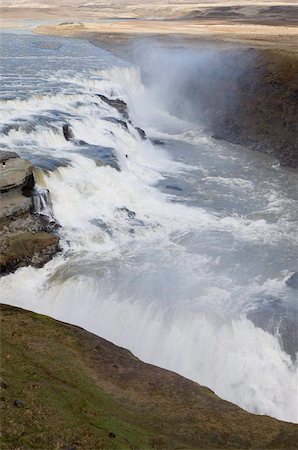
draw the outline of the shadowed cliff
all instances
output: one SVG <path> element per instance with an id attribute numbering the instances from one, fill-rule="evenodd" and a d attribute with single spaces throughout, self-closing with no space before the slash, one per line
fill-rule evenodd
<path id="1" fill-rule="evenodd" d="M 144 82 L 156 96 L 156 100 L 161 102 L 171 114 L 205 126 L 213 137 L 251 148 L 269 154 L 278 159 L 281 165 L 298 168 L 298 58 L 295 53 L 266 49 L 243 48 L 210 44 L 203 45 L 198 42 L 172 40 L 172 46 L 167 47 L 160 42 L 148 40 L 146 41 L 135 41 L 134 45 L 119 46 L 119 53 L 140 66 Z"/>

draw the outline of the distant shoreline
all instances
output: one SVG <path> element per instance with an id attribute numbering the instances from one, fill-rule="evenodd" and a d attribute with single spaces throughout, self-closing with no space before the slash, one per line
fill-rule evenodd
<path id="1" fill-rule="evenodd" d="M 297 2 L 290 0 L 205 0 L 198 2 L 183 0 L 174 3 L 170 0 L 132 1 L 126 4 L 119 0 L 106 1 L 102 0 L 99 4 L 93 3 L 84 4 L 78 0 L 73 2 L 71 7 L 63 0 L 54 0 L 50 1 L 42 0 L 43 7 L 39 7 L 37 2 L 31 4 L 28 0 L 25 6 L 14 1 L 13 6 L 0 6 L 0 28 L 28 28 L 39 34 L 75 37 L 104 42 L 113 41 L 117 44 L 128 41 L 133 38 L 152 36 L 168 40 L 169 36 L 181 38 L 190 42 L 212 42 L 252 47 L 277 49 L 298 53 L 298 7 Z"/>
<path id="2" fill-rule="evenodd" d="M 52 9 L 53 16 L 45 15 L 49 23 L 32 28 L 33 33 L 46 36 L 57 36 L 84 39 L 125 59 L 129 59 L 130 45 L 135 39 L 152 38 L 167 46 L 201 48 L 212 47 L 226 51 L 223 61 L 228 73 L 232 73 L 240 58 L 244 58 L 241 64 L 246 67 L 241 80 L 233 82 L 222 74 L 217 86 L 208 93 L 205 88 L 206 123 L 214 137 L 245 146 L 277 157 L 281 164 L 293 168 L 298 168 L 297 139 L 297 107 L 296 94 L 297 90 L 298 44 L 298 27 L 293 14 L 293 24 L 289 26 L 289 10 L 286 4 L 284 10 L 279 9 L 279 19 L 275 18 L 270 25 L 260 24 L 264 4 L 255 2 L 256 8 L 254 19 L 248 14 L 240 21 L 234 10 L 217 6 L 209 9 L 212 14 L 224 12 L 213 18 L 202 17 L 178 19 L 172 16 L 164 20 L 134 17 L 135 20 L 123 19 L 123 11 L 127 13 L 126 5 L 123 10 L 116 6 L 109 20 L 99 16 L 99 10 L 95 11 L 93 22 L 84 21 L 88 15 L 85 10 L 78 15 L 78 9 L 69 9 L 69 17 L 58 23 L 58 12 Z M 238 100 L 239 111 L 231 109 L 228 96 L 236 87 L 239 91 Z M 245 65 L 253 52 L 252 65 Z M 298 8 L 292 7 L 291 12 L 298 12 Z M 241 83 L 248 87 L 244 91 L 241 87 Z M 269 7 L 276 2 L 269 2 L 265 4 Z M 226 4 L 229 0 L 222 0 L 221 4 Z"/>
<path id="3" fill-rule="evenodd" d="M 39 27 L 33 31 L 39 34 L 47 34 L 86 39 L 95 45 L 110 51 L 124 59 L 130 60 L 132 47 L 130 43 L 134 40 L 142 38 L 153 38 L 163 45 L 176 47 L 197 48 L 212 48 L 224 53 L 216 85 L 204 86 L 199 100 L 204 107 L 204 121 L 212 136 L 218 139 L 245 146 L 261 152 L 270 154 L 278 159 L 281 165 L 293 168 L 298 168 L 297 138 L 298 110 L 295 94 L 297 90 L 298 46 L 296 42 L 298 35 L 298 28 L 292 27 L 293 34 L 290 39 L 282 39 L 280 34 L 266 34 L 267 28 L 262 30 L 263 35 L 253 34 L 256 30 L 261 31 L 258 26 L 249 26 L 250 35 L 243 33 L 243 27 L 238 30 L 239 34 L 229 32 L 218 34 L 200 27 L 201 34 L 196 33 L 196 26 L 190 31 L 194 33 L 187 33 L 185 28 L 175 29 L 175 33 L 170 32 L 163 22 L 152 29 L 152 22 L 146 22 L 151 28 L 151 32 L 145 33 L 144 21 L 133 21 L 130 26 L 122 27 L 124 22 L 109 24 L 64 24 L 56 26 Z M 232 76 L 238 63 L 243 69 L 241 77 L 234 80 Z M 229 93 L 237 91 L 237 108 L 231 104 Z M 100 29 L 104 32 L 94 31 Z M 288 34 L 282 36 L 288 38 Z"/>
<path id="4" fill-rule="evenodd" d="M 185 40 L 194 44 L 195 42 L 203 44 L 207 42 L 219 44 L 229 44 L 249 47 L 266 48 L 282 50 L 289 52 L 298 53 L 298 27 L 262 25 L 254 24 L 233 24 L 217 21 L 213 23 L 209 22 L 175 20 L 177 21 L 167 21 L 155 20 L 149 21 L 141 20 L 119 21 L 95 23 L 66 23 L 41 25 L 32 30 L 33 32 L 39 34 L 84 38 L 92 41 L 100 41 L 111 45 L 111 41 L 117 44 L 126 43 L 137 37 L 155 37 L 168 40 L 172 38 L 177 38 Z"/>

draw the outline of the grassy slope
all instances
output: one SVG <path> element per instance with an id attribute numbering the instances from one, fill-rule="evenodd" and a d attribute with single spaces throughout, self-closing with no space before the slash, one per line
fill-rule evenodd
<path id="1" fill-rule="evenodd" d="M 258 448 L 298 448 L 298 426 L 267 417 L 252 415 L 221 399 L 208 389 L 168 371 L 141 362 L 129 352 L 114 345 L 79 328 L 17 308 L 1 305 L 1 393 L 2 449 L 147 449 Z M 13 406 L 16 399 L 25 402 L 21 407 Z"/>

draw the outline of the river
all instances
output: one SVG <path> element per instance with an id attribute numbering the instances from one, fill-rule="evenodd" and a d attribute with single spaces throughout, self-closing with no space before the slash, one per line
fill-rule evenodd
<path id="1" fill-rule="evenodd" d="M 179 98 L 182 75 L 185 84 L 194 71 L 192 60 L 204 57 L 198 49 L 182 60 L 176 50 L 166 49 L 167 66 L 164 54 L 152 44 L 151 55 L 132 64 L 83 40 L 36 36 L 26 32 L 1 33 L 1 113 L 0 147 L 14 151 L 36 165 L 36 179 L 39 187 L 49 189 L 55 216 L 61 226 L 59 230 L 63 251 L 43 268 L 24 267 L 0 280 L 2 302 L 30 309 L 82 327 L 131 351 L 142 360 L 174 371 L 211 388 L 220 396 L 252 412 L 294 422 L 298 420 L 297 401 L 297 365 L 294 355 L 286 351 L 279 328 L 280 321 L 297 319 L 297 292 L 284 282 L 297 268 L 298 240 L 297 230 L 298 208 L 297 172 L 281 166 L 271 157 L 212 138 L 201 123 L 186 114 L 185 98 Z M 130 122 L 122 123 L 123 117 L 96 94 L 122 99 L 127 103 Z M 272 328 L 256 327 L 258 312 L 275 323 Z M 66 123 L 72 128 L 74 139 L 66 142 L 62 128 Z M 142 127 L 149 138 L 144 140 L 134 126 Z"/>

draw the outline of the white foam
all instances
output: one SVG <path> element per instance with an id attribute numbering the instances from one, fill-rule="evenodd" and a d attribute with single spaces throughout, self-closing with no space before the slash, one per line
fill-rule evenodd
<path id="1" fill-rule="evenodd" d="M 158 131 L 159 136 L 206 147 L 213 157 L 225 157 L 224 151 L 198 129 L 171 115 L 153 91 L 143 86 L 139 70 L 135 67 L 114 67 L 106 70 L 84 72 L 73 77 L 66 72 L 53 73 L 50 82 L 62 82 L 61 92 L 54 95 L 33 95 L 27 100 L 7 100 L 0 105 L 3 123 L 12 123 L 21 119 L 34 122 L 30 132 L 14 129 L 0 136 L 0 142 L 12 149 L 17 148 L 21 155 L 30 148 L 31 153 L 52 155 L 53 159 L 67 156 L 72 165 L 44 174 L 45 185 L 50 191 L 55 215 L 61 226 L 61 241 L 64 251 L 42 269 L 24 268 L 0 280 L 3 302 L 45 313 L 61 320 L 77 324 L 132 351 L 146 361 L 171 369 L 212 388 L 218 394 L 250 411 L 270 415 L 285 420 L 296 421 L 298 417 L 294 395 L 297 390 L 297 372 L 289 357 L 282 351 L 277 338 L 257 328 L 241 314 L 257 294 L 268 292 L 283 295 L 284 277 L 266 281 L 255 278 L 244 284 L 237 284 L 231 273 L 219 270 L 223 260 L 236 248 L 273 248 L 286 238 L 297 243 L 297 232 L 291 221 L 284 220 L 270 221 L 264 216 L 254 219 L 238 214 L 223 214 L 206 207 L 192 207 L 177 201 L 176 196 L 162 193 L 155 184 L 169 176 L 187 179 L 189 171 L 196 167 L 174 162 L 167 152 L 142 139 L 130 123 L 126 131 L 121 125 L 104 120 L 108 116 L 121 118 L 117 111 L 101 100 L 96 94 L 127 100 L 130 117 L 153 135 Z M 65 122 L 71 126 L 76 140 L 82 140 L 93 146 L 113 148 L 121 167 L 121 173 L 108 166 L 98 166 L 95 161 L 79 153 L 79 146 L 64 139 L 61 127 Z M 203 167 L 204 179 L 200 189 L 216 185 L 235 188 L 236 192 L 256 192 L 255 180 L 239 176 L 215 176 Z M 282 207 L 281 200 L 267 190 L 270 208 Z M 209 254 L 204 245 L 208 233 L 214 237 L 209 243 Z M 43 124 L 35 124 L 35 118 L 41 116 Z"/>

